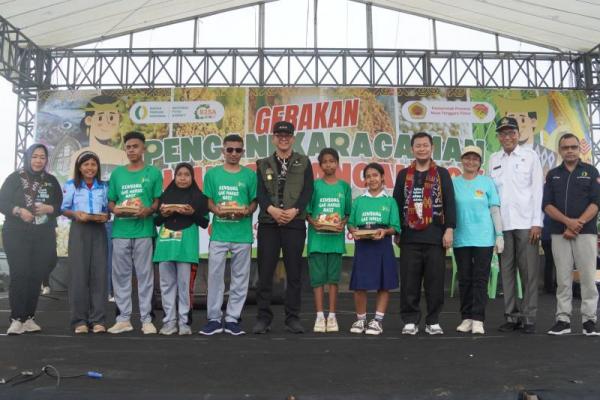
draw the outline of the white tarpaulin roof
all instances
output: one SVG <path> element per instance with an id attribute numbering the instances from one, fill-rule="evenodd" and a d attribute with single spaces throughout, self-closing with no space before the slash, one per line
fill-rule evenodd
<path id="1" fill-rule="evenodd" d="M 260 2 L 255 0 L 0 0 L 0 14 L 37 44 L 44 47 L 59 47 L 77 43 L 94 41 L 133 31 L 235 8 Z M 496 33 L 534 43 L 567 51 L 588 51 L 600 43 L 600 0 L 371 0 L 373 4 L 468 27 Z M 321 16 L 319 21 L 325 24 L 327 19 Z M 297 20 L 292 16 L 290 24 Z"/>

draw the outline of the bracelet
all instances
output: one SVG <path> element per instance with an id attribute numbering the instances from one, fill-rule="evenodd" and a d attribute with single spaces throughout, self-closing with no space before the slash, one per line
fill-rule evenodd
<path id="1" fill-rule="evenodd" d="M 496 233 L 496 237 L 503 237 L 503 233 Z"/>

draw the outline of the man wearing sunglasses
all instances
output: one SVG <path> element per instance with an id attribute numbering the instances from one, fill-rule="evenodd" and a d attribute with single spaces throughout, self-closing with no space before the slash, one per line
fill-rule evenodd
<path id="1" fill-rule="evenodd" d="M 571 333 L 570 321 L 572 308 L 572 297 L 573 267 L 575 266 L 579 274 L 581 293 L 581 313 L 584 336 L 596 336 L 600 335 L 596 327 L 597 315 L 598 293 L 595 282 L 597 249 L 597 217 L 600 204 L 600 177 L 596 168 L 580 160 L 580 151 L 579 140 L 572 132 L 561 135 L 558 143 L 559 153 L 563 160 L 562 164 L 548 172 L 544 188 L 543 209 L 551 219 L 549 225 L 552 242 L 552 252 L 556 268 L 557 286 L 556 296 L 557 300 L 556 323 L 547 333 L 553 335 L 560 335 Z"/>
<path id="2" fill-rule="evenodd" d="M 500 205 L 505 246 L 501 258 L 501 266 L 506 322 L 498 328 L 502 332 L 508 332 L 520 329 L 529 334 L 535 333 L 535 326 L 537 307 L 538 266 L 539 262 L 538 245 L 543 224 L 542 202 L 543 188 L 543 173 L 540 160 L 535 151 L 530 148 L 519 145 L 519 129 L 517 121 L 510 117 L 503 117 L 496 124 L 497 137 L 503 149 L 490 156 L 489 167 L 489 174 L 494 181 L 500 197 Z M 523 285 L 523 298 L 520 302 L 516 300 L 517 270 Z"/>
<path id="3" fill-rule="evenodd" d="M 257 183 L 256 174 L 250 169 L 239 164 L 244 152 L 244 141 L 238 134 L 230 134 L 223 139 L 222 153 L 224 158 L 224 165 L 209 169 L 204 178 L 204 193 L 208 198 L 209 210 L 213 213 L 211 234 L 209 248 L 208 271 L 207 317 L 208 321 L 199 333 L 205 335 L 211 335 L 223 332 L 238 336 L 245 334 L 240 325 L 242 309 L 247 296 L 251 259 L 251 247 L 253 242 L 252 215 L 257 208 L 256 193 Z M 231 273 L 228 303 L 223 323 L 222 306 L 225 286 L 224 279 L 225 266 L 228 252 L 231 256 L 230 267 Z"/>
<path id="4" fill-rule="evenodd" d="M 257 249 L 258 253 L 258 268 L 259 278 L 257 294 L 258 316 L 253 332 L 257 334 L 267 333 L 270 329 L 273 316 L 270 306 L 274 273 L 282 250 L 287 282 L 285 300 L 285 329 L 293 333 L 303 333 L 304 331 L 299 319 L 301 296 L 301 271 L 303 267 L 302 256 L 306 236 L 305 211 L 313 193 L 313 173 L 309 157 L 293 152 L 294 136 L 294 125 L 286 121 L 280 121 L 274 124 L 272 141 L 276 149 L 274 154 L 257 162 L 257 171 L 258 185 L 257 196 L 260 206 Z"/>

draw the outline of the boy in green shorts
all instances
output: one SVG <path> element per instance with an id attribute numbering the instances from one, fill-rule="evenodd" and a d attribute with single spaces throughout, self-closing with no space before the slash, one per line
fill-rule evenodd
<path id="1" fill-rule="evenodd" d="M 342 261 L 342 256 L 345 252 L 345 242 L 344 235 L 345 225 L 351 210 L 351 188 L 346 182 L 337 178 L 335 174 L 339 164 L 339 155 L 337 151 L 331 148 L 323 148 L 318 157 L 319 164 L 324 174 L 323 178 L 315 181 L 312 198 L 307 208 L 307 219 L 309 223 L 308 236 L 308 257 L 310 280 L 313 288 L 317 315 L 313 332 L 335 332 L 339 331 L 335 313 Z M 327 321 L 324 316 L 323 300 L 325 284 L 329 289 L 329 312 Z"/>

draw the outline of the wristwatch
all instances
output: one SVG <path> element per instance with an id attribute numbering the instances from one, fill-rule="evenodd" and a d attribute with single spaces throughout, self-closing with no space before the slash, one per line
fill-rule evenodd
<path id="1" fill-rule="evenodd" d="M 17 206 L 16 205 L 13 209 L 13 215 L 16 217 L 20 217 L 21 212 L 21 208 Z"/>

